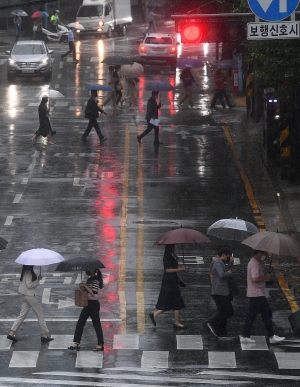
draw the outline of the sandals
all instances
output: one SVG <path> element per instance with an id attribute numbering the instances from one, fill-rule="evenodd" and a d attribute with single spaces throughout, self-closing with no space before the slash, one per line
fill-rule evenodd
<path id="1" fill-rule="evenodd" d="M 94 352 L 101 352 L 99 351 L 103 352 L 104 350 L 104 346 L 100 347 L 102 348 L 97 347 L 92 350 Z"/>
<path id="2" fill-rule="evenodd" d="M 69 346 L 68 349 L 70 350 L 74 350 L 77 349 L 75 350 L 80 351 L 80 344 L 78 343 L 74 343 L 74 345 Z"/>

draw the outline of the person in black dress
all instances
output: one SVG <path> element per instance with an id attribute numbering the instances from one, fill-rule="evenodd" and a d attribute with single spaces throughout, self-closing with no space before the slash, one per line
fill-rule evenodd
<path id="1" fill-rule="evenodd" d="M 50 109 L 47 105 L 48 101 L 48 96 L 43 96 L 40 104 L 38 110 L 40 125 L 38 129 L 35 133 L 31 140 L 33 145 L 35 145 L 38 137 L 41 135 L 44 137 L 47 137 L 47 144 L 53 145 L 54 143 L 52 140 L 52 135 L 53 135 L 57 132 L 52 130 L 49 118 L 49 113 Z"/>
<path id="2" fill-rule="evenodd" d="M 156 326 L 156 320 L 158 316 L 165 311 L 174 310 L 174 318 L 173 329 L 183 329 L 187 328 L 179 322 L 180 310 L 185 307 L 183 299 L 180 290 L 179 286 L 185 286 L 184 282 L 183 282 L 178 273 L 187 270 L 185 266 L 178 267 L 178 258 L 175 253 L 175 245 L 171 244 L 166 245 L 165 250 L 163 261 L 164 265 L 164 273 L 160 292 L 156 306 L 156 311 L 149 314 L 149 316 L 154 326 Z"/>
<path id="3" fill-rule="evenodd" d="M 103 285 L 103 280 L 101 270 L 96 269 L 85 272 L 89 277 L 86 283 L 80 283 L 78 286 L 88 292 L 88 305 L 82 309 L 82 310 L 77 323 L 73 340 L 74 341 L 73 345 L 69 346 L 68 349 L 72 350 L 76 349 L 78 352 L 80 349 L 80 345 L 81 339 L 83 332 L 84 327 L 88 318 L 90 317 L 97 336 L 97 340 L 98 344 L 96 346 L 93 350 L 95 352 L 104 351 L 104 344 L 103 333 L 99 314 L 100 310 L 99 293 L 99 289 L 102 289 Z"/>

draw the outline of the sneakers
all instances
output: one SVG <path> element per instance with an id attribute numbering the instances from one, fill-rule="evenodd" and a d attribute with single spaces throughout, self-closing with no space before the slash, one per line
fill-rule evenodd
<path id="1" fill-rule="evenodd" d="M 255 343 L 256 341 L 248 337 L 246 337 L 240 336 L 240 342 L 243 343 Z"/>
<path id="2" fill-rule="evenodd" d="M 213 327 L 210 323 L 207 323 L 207 327 L 212 334 L 216 337 L 218 337 L 218 336 Z"/>
<path id="3" fill-rule="evenodd" d="M 269 338 L 270 345 L 271 344 L 275 344 L 281 342 L 285 340 L 285 337 L 280 337 L 276 335 L 274 335 L 273 338 Z"/>
<path id="4" fill-rule="evenodd" d="M 55 339 L 52 339 L 54 338 L 49 337 L 41 337 L 41 343 L 47 343 Z"/>

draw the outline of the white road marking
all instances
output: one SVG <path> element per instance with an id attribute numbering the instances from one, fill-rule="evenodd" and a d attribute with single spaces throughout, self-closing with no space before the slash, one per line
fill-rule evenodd
<path id="1" fill-rule="evenodd" d="M 284 352 L 278 352 L 274 351 L 274 354 L 276 358 L 278 364 L 278 368 L 281 369 L 295 369 L 299 370 L 300 366 L 300 360 L 299 353 L 295 352 L 290 353 Z"/>
<path id="2" fill-rule="evenodd" d="M 0 335 L 0 350 L 9 350 L 11 348 L 12 342 L 11 340 L 7 339 L 6 335 Z"/>
<path id="3" fill-rule="evenodd" d="M 268 351 L 269 349 L 264 336 L 251 336 L 251 338 L 255 340 L 255 343 L 241 343 L 241 346 L 242 350 L 263 350 Z"/>
<path id="4" fill-rule="evenodd" d="M 14 199 L 13 202 L 14 203 L 19 203 L 22 197 L 22 194 L 16 194 Z"/>
<path id="5" fill-rule="evenodd" d="M 14 351 L 9 365 L 10 368 L 21 368 L 26 367 L 26 368 L 30 367 L 35 368 L 39 354 L 39 351 Z"/>
<path id="6" fill-rule="evenodd" d="M 29 180 L 28 178 L 23 178 L 21 184 L 27 184 Z"/>
<path id="7" fill-rule="evenodd" d="M 203 344 L 202 335 L 178 335 L 176 336 L 177 344 L 177 349 L 182 350 L 203 350 Z"/>
<path id="8" fill-rule="evenodd" d="M 225 352 L 209 351 L 208 354 L 209 363 L 208 367 L 211 368 L 236 368 L 236 362 L 235 353 L 233 352 Z"/>
<path id="9" fill-rule="evenodd" d="M 59 335 L 51 334 L 51 336 L 54 340 L 49 342 L 49 347 L 48 345 L 49 350 L 56 349 L 67 349 L 67 347 L 71 345 L 73 341 L 73 335 Z"/>
<path id="10" fill-rule="evenodd" d="M 61 318 L 57 317 L 55 318 L 45 318 L 45 321 L 52 322 L 76 322 L 78 321 L 78 317 L 76 318 Z M 120 322 L 123 320 L 120 318 L 110 318 L 112 319 L 106 318 L 100 318 L 101 322 Z M 2 318 L 2 320 L 0 317 L 0 322 L 13 322 L 17 319 L 15 318 L 5 318 L 7 319 Z M 39 321 L 35 318 L 26 318 L 26 319 L 23 323 L 23 324 L 27 322 L 35 322 Z"/>
<path id="11" fill-rule="evenodd" d="M 62 74 L 58 74 L 57 77 L 59 79 L 61 79 L 62 78 Z"/>
<path id="12" fill-rule="evenodd" d="M 168 367 L 168 363 L 169 351 L 143 351 L 141 362 L 141 368 L 158 368 L 167 369 Z"/>
<path id="13" fill-rule="evenodd" d="M 116 334 L 118 335 L 114 335 L 113 348 L 116 349 L 138 349 L 139 347 L 139 335 L 137 334 Z"/>
<path id="14" fill-rule="evenodd" d="M 300 380 L 300 376 L 287 375 L 269 374 L 256 373 L 240 372 L 234 372 L 222 370 L 223 371 L 219 371 L 215 370 L 217 371 L 202 371 L 197 374 L 206 375 L 218 376 L 225 377 L 223 376 L 238 377 L 252 378 L 265 379 L 269 379 L 288 380 Z M 232 381 L 230 381 L 231 385 Z"/>
<path id="15" fill-rule="evenodd" d="M 78 352 L 77 353 L 76 361 L 75 366 L 75 368 L 102 368 L 103 364 L 103 352 L 96 352 L 96 353 L 92 351 L 82 351 Z"/>
<path id="16" fill-rule="evenodd" d="M 228 381 L 226 380 L 203 379 L 199 378 L 170 377 L 168 376 L 157 376 L 153 375 L 149 376 L 126 374 L 119 374 L 109 375 L 102 373 L 81 373 L 80 376 L 82 377 L 96 379 L 113 379 L 128 380 L 126 379 L 143 382 L 145 383 L 141 384 L 134 384 L 134 387 L 144 387 L 146 382 L 148 386 L 157 386 L 157 383 L 171 383 L 178 384 L 179 386 L 183 386 L 188 383 L 197 385 L 202 384 L 209 384 L 214 386 L 219 385 L 228 385 Z M 34 373 L 34 375 L 40 375 L 74 377 L 78 378 L 79 375 L 78 372 L 46 372 Z M 230 381 L 230 385 L 249 384 L 249 381 Z M 122 384 L 109 383 L 109 387 L 116 386 L 124 387 L 127 386 L 132 386 L 133 384 L 126 384 L 125 385 L 123 381 Z M 103 386 L 107 387 L 107 383 L 99 383 L 94 380 L 93 382 L 93 386 Z M 77 385 L 81 385 L 81 381 L 76 381 Z M 46 381 L 50 384 L 51 380 Z M 148 384 L 150 383 L 156 383 L 156 384 Z M 0 382 L 3 380 L 0 378 Z"/>
<path id="17" fill-rule="evenodd" d="M 12 224 L 12 223 L 14 216 L 7 216 L 6 220 L 4 224 L 5 225 L 7 226 Z"/>

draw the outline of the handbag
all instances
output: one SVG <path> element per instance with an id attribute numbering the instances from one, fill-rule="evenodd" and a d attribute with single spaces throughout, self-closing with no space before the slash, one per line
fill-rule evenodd
<path id="1" fill-rule="evenodd" d="M 83 307 L 88 306 L 88 302 L 87 293 L 86 291 L 81 291 L 80 289 L 76 289 L 78 290 L 75 290 L 75 305 L 81 307 Z"/>
<path id="2" fill-rule="evenodd" d="M 234 277 L 231 275 L 228 279 L 228 284 L 230 292 L 231 295 L 234 296 L 238 296 L 239 292 L 239 289 Z"/>

